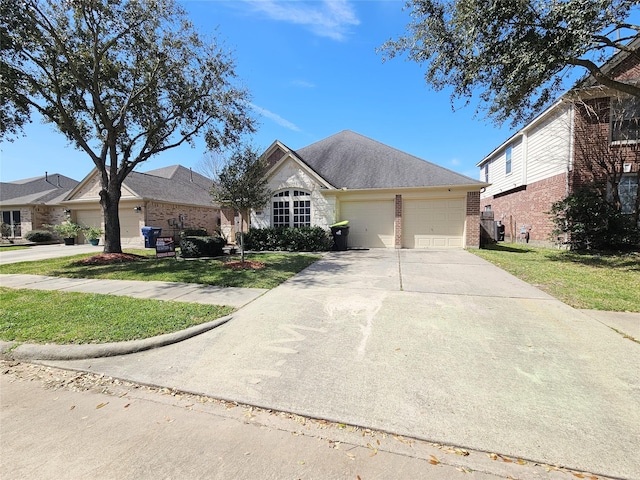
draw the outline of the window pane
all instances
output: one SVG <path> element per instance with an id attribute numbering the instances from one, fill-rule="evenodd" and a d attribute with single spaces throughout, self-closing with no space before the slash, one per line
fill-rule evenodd
<path id="1" fill-rule="evenodd" d="M 638 187 L 638 181 L 637 177 L 627 176 L 621 179 L 618 185 L 618 190 L 621 203 L 621 212 L 627 214 L 633 213 L 635 206 Z"/>
<path id="2" fill-rule="evenodd" d="M 623 99 L 613 99 L 611 103 L 611 135 L 612 141 L 637 141 L 640 137 L 640 103 L 634 98 L 625 98 Z"/>

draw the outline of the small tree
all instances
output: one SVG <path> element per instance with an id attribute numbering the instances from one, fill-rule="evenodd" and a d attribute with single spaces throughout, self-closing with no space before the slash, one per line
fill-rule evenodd
<path id="1" fill-rule="evenodd" d="M 224 207 L 232 208 L 240 213 L 240 238 L 241 262 L 245 262 L 244 249 L 244 223 L 245 217 L 249 222 L 249 214 L 252 209 L 263 208 L 270 201 L 271 193 L 267 186 L 266 171 L 266 162 L 251 145 L 244 145 L 234 150 L 229 158 L 219 171 L 214 180 L 214 185 L 211 192 L 214 202 Z"/>

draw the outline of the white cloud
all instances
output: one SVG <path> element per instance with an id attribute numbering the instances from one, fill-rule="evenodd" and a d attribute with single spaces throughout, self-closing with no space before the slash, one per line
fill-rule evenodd
<path id="1" fill-rule="evenodd" d="M 449 162 L 454 166 L 459 166 L 461 163 L 459 159 L 458 158 L 454 158 Z"/>
<path id="2" fill-rule="evenodd" d="M 306 88 L 314 88 L 317 86 L 316 85 L 310 82 L 303 80 L 292 80 L 291 85 L 295 87 Z"/>
<path id="3" fill-rule="evenodd" d="M 293 1 L 271 0 L 244 0 L 245 3 L 251 5 L 255 11 L 264 13 L 274 20 L 288 22 L 308 27 L 313 33 L 319 36 L 331 38 L 335 40 L 343 40 L 349 31 L 349 27 L 361 24 L 348 0 Z"/>
<path id="4" fill-rule="evenodd" d="M 275 122 L 275 123 L 288 129 L 297 132 L 301 131 L 299 127 L 276 114 L 268 110 L 254 104 L 250 103 L 250 107 L 259 114 L 264 117 L 270 119 Z"/>

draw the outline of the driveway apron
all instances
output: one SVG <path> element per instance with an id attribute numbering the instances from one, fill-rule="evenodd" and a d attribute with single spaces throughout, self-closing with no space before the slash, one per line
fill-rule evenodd
<path id="1" fill-rule="evenodd" d="M 324 419 L 378 429 L 432 441 L 611 476 L 640 479 L 640 372 L 640 345 L 466 251 L 375 250 L 332 253 L 293 278 L 237 311 L 231 321 L 212 331 L 180 343 L 155 350 L 120 357 L 48 363 L 52 365 L 104 373 L 111 376 Z"/>

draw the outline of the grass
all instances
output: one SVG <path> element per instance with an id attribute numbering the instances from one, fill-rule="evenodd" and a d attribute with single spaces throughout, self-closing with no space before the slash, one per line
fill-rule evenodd
<path id="1" fill-rule="evenodd" d="M 31 247 L 20 245 L 7 245 L 3 244 L 1 245 L 0 246 L 0 252 L 5 251 L 22 250 L 30 248 Z"/>
<path id="2" fill-rule="evenodd" d="M 89 294 L 4 288 L 0 287 L 0 340 L 39 343 L 76 344 L 115 342 L 140 339 L 181 330 L 191 326 L 211 321 L 231 313 L 234 308 L 223 306 L 194 304 L 131 298 L 111 295 Z"/>
<path id="3" fill-rule="evenodd" d="M 498 244 L 486 249 L 477 250 L 472 252 L 496 265 L 519 278 L 539 288 L 574 308 L 614 311 L 640 312 L 640 253 L 614 254 L 581 254 L 568 251 L 534 247 L 520 244 Z"/>
<path id="4" fill-rule="evenodd" d="M 34 274 L 60 277 L 79 278 L 160 281 L 194 283 L 227 287 L 262 288 L 271 289 L 310 265 L 319 259 L 318 255 L 298 254 L 254 254 L 246 256 L 246 260 L 258 261 L 265 263 L 265 268 L 257 270 L 234 270 L 224 267 L 225 260 L 178 260 L 171 258 L 157 259 L 146 251 L 126 251 L 130 253 L 148 255 L 147 259 L 137 262 L 103 265 L 85 265 L 78 261 L 88 257 L 86 254 L 38 261 L 0 265 L 0 274 Z M 239 260 L 239 257 L 225 257 L 226 260 Z"/>

